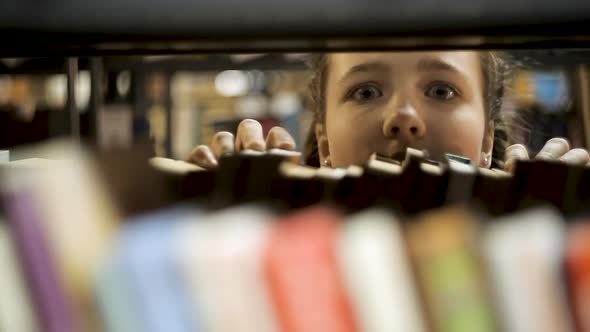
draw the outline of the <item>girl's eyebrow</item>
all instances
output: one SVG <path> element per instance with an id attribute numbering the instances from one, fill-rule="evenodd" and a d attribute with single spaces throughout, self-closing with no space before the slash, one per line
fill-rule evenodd
<path id="1" fill-rule="evenodd" d="M 371 62 L 359 64 L 352 67 L 343 75 L 339 81 L 340 83 L 359 73 L 376 72 L 390 72 L 390 67 L 386 63 L 378 61 L 373 61 L 375 62 Z"/>
<path id="2" fill-rule="evenodd" d="M 454 73 L 463 75 L 464 74 L 462 70 L 456 66 L 448 62 L 435 58 L 425 58 L 418 61 L 417 67 L 418 71 L 424 72 L 433 71 L 446 71 Z"/>

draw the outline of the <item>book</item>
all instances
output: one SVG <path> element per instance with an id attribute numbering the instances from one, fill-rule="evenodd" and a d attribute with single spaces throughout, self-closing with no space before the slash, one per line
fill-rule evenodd
<path id="1" fill-rule="evenodd" d="M 340 225 L 338 245 L 338 254 L 340 270 L 358 322 L 360 330 L 373 332 L 388 331 L 396 331 L 419 332 L 426 331 L 426 326 L 407 252 L 400 223 L 393 214 L 381 209 L 374 208 L 360 212 L 348 217 Z"/>
<path id="2" fill-rule="evenodd" d="M 279 331 L 275 313 L 270 301 L 270 296 L 265 279 L 263 265 L 264 252 L 271 226 L 270 224 L 271 212 L 261 206 L 247 205 L 218 212 L 208 218 L 207 222 L 214 224 L 218 232 L 208 252 L 214 268 L 210 270 L 211 279 L 215 285 L 215 294 L 224 308 L 223 316 L 218 317 L 219 321 L 216 325 L 220 327 L 219 331 L 270 332 Z"/>
<path id="3" fill-rule="evenodd" d="M 590 331 L 590 231 L 590 225 L 587 220 L 577 220 L 572 223 L 572 227 L 567 231 L 565 250 L 565 261 L 566 279 L 569 287 L 569 296 L 572 314 L 575 319 L 575 327 L 576 331 Z"/>
<path id="4" fill-rule="evenodd" d="M 125 277 L 121 255 L 115 253 L 111 259 L 103 264 L 98 271 L 96 278 L 97 309 L 102 320 L 105 331 L 110 332 L 138 332 L 142 331 L 138 307 L 133 302 L 131 291 L 131 286 Z"/>
<path id="5" fill-rule="evenodd" d="M 58 141 L 40 145 L 32 150 L 32 154 L 47 155 L 54 155 L 57 160 L 34 159 L 10 164 L 23 180 L 14 186 L 26 186 L 38 212 L 40 225 L 49 250 L 51 251 L 55 264 L 55 270 L 58 274 L 67 297 L 72 301 L 72 313 L 77 318 L 80 330 L 98 332 L 103 329 L 97 315 L 94 280 L 98 268 L 108 254 L 120 217 L 88 153 L 74 144 Z"/>
<path id="6" fill-rule="evenodd" d="M 408 223 L 407 232 L 407 237 L 409 248 L 425 307 L 428 314 L 431 330 L 443 332 L 468 331 L 497 331 L 494 308 L 486 284 L 486 280 L 478 254 L 476 230 L 477 224 L 476 218 L 463 208 L 456 206 L 451 206 L 440 209 L 425 212 L 417 216 L 415 220 Z"/>
<path id="7" fill-rule="evenodd" d="M 65 290 L 63 281 L 60 277 L 54 255 L 45 236 L 46 234 L 41 217 L 31 194 L 24 191 L 18 192 L 4 192 L 2 196 L 7 219 L 13 231 L 20 262 L 22 262 L 28 285 L 32 295 L 32 300 L 39 323 L 40 329 L 47 332 L 77 332 L 81 330 L 78 319 L 74 312 L 72 303 Z"/>
<path id="8" fill-rule="evenodd" d="M 30 296 L 29 291 L 25 282 L 25 277 L 21 268 L 14 245 L 11 232 L 3 217 L 0 216 L 0 274 L 2 277 L 0 279 L 0 305 L 0 331 L 10 331 L 37 332 L 39 328 Z"/>
<path id="9" fill-rule="evenodd" d="M 176 226 L 197 217 L 196 209 L 186 206 L 176 206 L 133 217 L 126 222 L 122 230 L 118 249 L 120 254 L 122 281 L 127 287 L 131 304 L 136 308 L 136 316 L 138 321 L 139 331 L 152 332 L 190 332 L 198 330 L 192 320 L 190 303 L 187 294 L 187 289 L 181 277 L 177 262 L 175 246 L 176 240 Z"/>
<path id="10" fill-rule="evenodd" d="M 482 241 L 483 256 L 488 267 L 503 330 L 528 332 L 571 331 L 572 327 L 565 296 L 565 291 L 561 279 L 562 249 L 565 234 L 563 218 L 554 210 L 548 207 L 539 207 L 501 217 L 487 224 Z"/>
<path id="11" fill-rule="evenodd" d="M 108 254 L 120 217 L 88 152 L 75 143 L 65 140 L 56 140 L 49 142 L 16 149 L 14 155 L 35 157 L 17 160 L 3 165 L 2 185 L 11 195 L 9 206 L 14 198 L 18 203 L 22 200 L 29 205 L 29 215 L 20 211 L 14 215 L 15 222 L 20 223 L 19 218 L 24 217 L 26 225 L 32 227 L 43 240 L 44 255 L 50 255 L 52 272 L 56 273 L 56 280 L 68 303 L 68 309 L 62 309 L 74 320 L 77 331 L 102 332 L 101 320 L 97 316 L 95 280 L 99 267 Z"/>
<path id="12" fill-rule="evenodd" d="M 218 233 L 213 229 L 214 225 L 203 220 L 193 220 L 195 221 L 181 224 L 176 227 L 176 237 L 177 239 L 175 247 L 178 267 L 180 272 L 182 282 L 185 284 L 188 296 L 191 303 L 190 312 L 193 321 L 199 326 L 199 330 L 210 331 L 215 331 L 219 330 L 219 320 L 215 317 L 223 317 L 223 308 L 215 296 L 215 282 L 208 273 L 210 269 L 214 269 L 214 261 L 209 259 L 211 245 Z M 203 216 L 201 218 L 205 219 L 207 217 Z"/>
<path id="13" fill-rule="evenodd" d="M 189 286 L 194 305 L 194 315 L 199 317 L 204 330 L 225 331 L 253 331 L 269 332 L 278 331 L 278 327 L 263 273 L 263 251 L 269 231 L 270 211 L 260 207 L 247 205 L 235 207 L 204 216 L 179 228 L 179 238 L 178 255 L 185 280 Z"/>
<path id="14" fill-rule="evenodd" d="M 273 225 L 265 256 L 265 271 L 273 302 L 279 319 L 280 329 L 287 332 L 307 331 L 340 332 L 357 331 L 357 325 L 353 311 L 339 272 L 336 254 L 338 227 L 341 217 L 337 211 L 326 207 L 312 207 L 278 218 Z"/>

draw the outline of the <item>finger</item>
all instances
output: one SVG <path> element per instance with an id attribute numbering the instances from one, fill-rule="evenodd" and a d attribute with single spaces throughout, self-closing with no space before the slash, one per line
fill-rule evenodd
<path id="1" fill-rule="evenodd" d="M 263 136 L 263 132 L 262 127 L 259 122 L 251 119 L 247 119 L 240 122 L 238 127 L 237 132 L 235 144 L 236 151 L 240 151 L 246 149 L 258 151 L 263 151 L 267 148 Z"/>
<path id="2" fill-rule="evenodd" d="M 212 152 L 216 159 L 220 159 L 222 156 L 226 155 L 233 154 L 234 150 L 234 137 L 232 133 L 225 131 L 221 131 L 223 132 L 218 132 L 214 135 L 212 140 L 211 147 Z"/>
<path id="3" fill-rule="evenodd" d="M 191 151 L 190 155 L 187 159 L 187 161 L 207 169 L 211 169 L 217 167 L 218 163 L 211 150 L 208 146 L 204 145 L 199 145 Z"/>
<path id="4" fill-rule="evenodd" d="M 276 126 L 271 129 L 268 134 L 266 140 L 266 148 L 271 149 L 275 148 L 287 150 L 295 150 L 296 147 L 294 139 L 291 136 L 284 128 Z"/>
<path id="5" fill-rule="evenodd" d="M 505 157 L 504 170 L 508 172 L 512 172 L 517 161 L 520 160 L 528 160 L 529 156 L 526 147 L 520 144 L 516 144 L 508 147 L 505 151 Z"/>
<path id="6" fill-rule="evenodd" d="M 510 173 L 504 170 L 496 168 L 492 168 L 491 170 L 497 175 L 495 176 L 509 176 L 510 174 Z"/>
<path id="7" fill-rule="evenodd" d="M 574 165 L 586 165 L 589 161 L 590 163 L 590 156 L 587 150 L 576 148 L 567 152 L 562 156 L 558 159 L 566 163 Z"/>
<path id="8" fill-rule="evenodd" d="M 551 138 L 536 156 L 535 159 L 549 160 L 553 160 L 558 159 L 570 150 L 569 144 L 567 140 L 563 138 Z"/>

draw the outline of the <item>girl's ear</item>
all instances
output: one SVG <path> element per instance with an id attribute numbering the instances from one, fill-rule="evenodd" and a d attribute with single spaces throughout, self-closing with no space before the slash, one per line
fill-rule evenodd
<path id="1" fill-rule="evenodd" d="M 480 166 L 488 168 L 491 166 L 492 158 L 492 154 L 494 142 L 494 138 L 495 127 L 494 122 L 490 120 L 487 126 L 482 143 L 482 150 L 481 155 Z"/>
<path id="2" fill-rule="evenodd" d="M 331 159 L 328 139 L 326 133 L 324 124 L 316 121 L 314 131 L 315 129 L 315 134 L 317 143 L 319 159 L 321 166 L 331 166 Z"/>

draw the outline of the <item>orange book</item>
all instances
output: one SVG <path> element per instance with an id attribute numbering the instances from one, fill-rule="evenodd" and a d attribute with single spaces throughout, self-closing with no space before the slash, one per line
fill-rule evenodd
<path id="1" fill-rule="evenodd" d="M 337 243 L 338 223 L 341 217 L 338 212 L 325 207 L 316 207 L 296 212 L 279 219 L 273 226 L 265 255 L 264 268 L 272 299 L 282 332 L 351 332 L 357 330 L 351 307 L 338 270 L 335 248 Z"/>
<path id="2" fill-rule="evenodd" d="M 590 331 L 590 225 L 587 219 L 585 223 L 578 223 L 573 226 L 568 235 L 567 240 L 565 256 L 565 265 L 569 286 L 570 300 L 572 307 L 572 312 L 575 319 L 575 325 L 576 331 Z"/>

